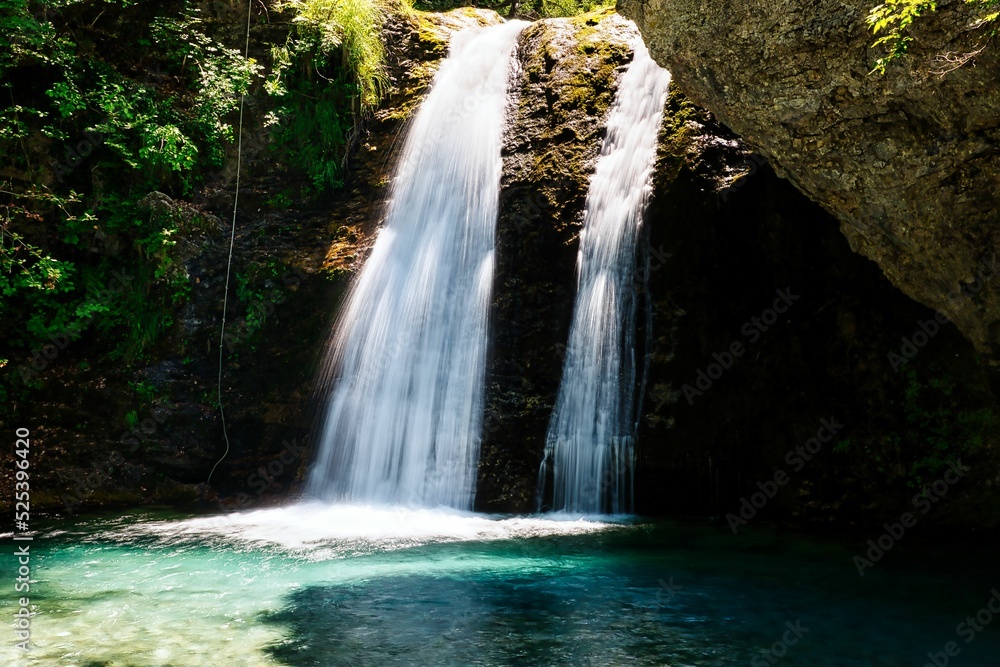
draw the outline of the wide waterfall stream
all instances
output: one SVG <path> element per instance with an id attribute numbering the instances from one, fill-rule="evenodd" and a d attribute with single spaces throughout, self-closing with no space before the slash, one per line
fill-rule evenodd
<path id="1" fill-rule="evenodd" d="M 494 240 L 502 162 L 500 152 L 513 50 L 525 22 L 513 22 L 458 35 L 408 133 L 390 200 L 388 218 L 358 279 L 341 318 L 329 362 L 334 378 L 318 458 L 312 470 L 310 493 L 323 498 L 388 503 L 410 503 L 472 509 L 482 416 L 488 319 L 493 278 Z"/>

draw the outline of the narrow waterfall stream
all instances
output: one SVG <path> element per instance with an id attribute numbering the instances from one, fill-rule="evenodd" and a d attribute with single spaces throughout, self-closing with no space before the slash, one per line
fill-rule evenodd
<path id="1" fill-rule="evenodd" d="M 656 158 L 657 139 L 671 75 L 656 65 L 640 40 L 635 42 L 634 59 L 622 77 L 616 99 L 609 116 L 607 132 L 589 189 L 577 263 L 577 296 L 559 393 L 546 439 L 546 450 L 539 476 L 539 504 L 551 498 L 551 509 L 590 513 L 621 513 L 631 510 L 631 483 L 634 440 L 635 330 L 636 246 Z M 551 496 L 546 491 L 551 476 Z"/>
<path id="2" fill-rule="evenodd" d="M 472 508 L 482 415 L 488 319 L 493 277 L 494 241 L 502 163 L 500 152 L 508 86 L 517 38 L 526 23 L 516 21 L 497 26 L 466 31 L 457 35 L 407 135 L 392 190 L 387 220 L 343 310 L 328 362 L 335 377 L 309 487 L 310 493 L 323 499 Z"/>

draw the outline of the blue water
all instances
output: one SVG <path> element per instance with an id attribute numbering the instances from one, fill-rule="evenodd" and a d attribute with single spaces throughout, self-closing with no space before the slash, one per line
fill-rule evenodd
<path id="1" fill-rule="evenodd" d="M 600 665 L 722 666 L 779 664 L 816 666 L 923 665 L 952 640 L 961 650 L 948 664 L 967 667 L 1000 665 L 1000 617 L 967 642 L 956 634 L 956 625 L 985 606 L 1000 579 L 997 547 L 928 542 L 909 535 L 861 578 L 851 561 L 869 536 L 839 539 L 798 534 L 761 524 L 733 536 L 724 525 L 678 522 L 598 522 L 582 520 L 499 519 L 452 512 L 303 506 L 223 518 L 190 518 L 147 512 L 57 522 L 32 542 L 33 647 L 27 655 L 15 651 L 12 633 L 0 648 L 0 664 L 129 667 L 168 666 Z M 2 559 L 2 576 L 12 583 L 16 564 L 11 557 Z M 3 597 L 4 614 L 13 614 L 13 592 Z M 798 624 L 800 637 L 789 633 L 787 623 Z"/>

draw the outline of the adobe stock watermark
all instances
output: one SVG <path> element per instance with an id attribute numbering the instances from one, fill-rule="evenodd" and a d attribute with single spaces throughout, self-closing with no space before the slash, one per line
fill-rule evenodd
<path id="1" fill-rule="evenodd" d="M 860 576 L 864 576 L 866 570 L 882 559 L 887 552 L 892 549 L 905 534 L 906 530 L 915 526 L 921 516 L 925 515 L 947 494 L 951 487 L 969 472 L 969 468 L 963 465 L 960 460 L 948 463 L 948 469 L 940 479 L 925 487 L 911 499 L 911 503 L 919 513 L 904 512 L 896 522 L 882 524 L 885 532 L 877 538 L 868 540 L 867 544 L 868 548 L 864 555 L 855 555 L 852 560 Z"/>
<path id="2" fill-rule="evenodd" d="M 658 580 L 659 587 L 656 594 L 657 603 L 661 605 L 668 603 L 679 591 L 683 590 L 683 586 L 674 583 L 673 577 L 671 577 L 666 582 L 663 578 Z"/>
<path id="3" fill-rule="evenodd" d="M 771 480 L 756 483 L 759 491 L 750 496 L 741 498 L 738 514 L 730 513 L 726 515 L 727 522 L 734 535 L 738 533 L 739 527 L 747 525 L 768 502 L 777 495 L 779 489 L 789 482 L 791 478 L 783 469 L 777 469 Z M 816 456 L 825 444 L 833 440 L 834 436 L 845 427 L 832 415 L 829 419 L 821 419 L 821 424 L 815 436 L 788 452 L 784 458 L 785 463 L 790 466 L 793 473 L 798 473 Z"/>
<path id="4" fill-rule="evenodd" d="M 32 542 L 34 537 L 30 530 L 31 517 L 30 512 L 31 437 L 30 430 L 22 427 L 15 430 L 15 441 L 14 476 L 16 480 L 14 497 L 15 530 L 13 542 Z M 31 603 L 32 565 L 30 544 L 15 544 L 16 548 L 13 553 L 17 564 L 16 576 L 14 580 L 14 591 L 21 596 L 16 599 L 16 611 L 13 615 L 13 626 L 17 649 L 26 652 L 30 650 L 32 618 L 37 614 L 37 605 Z"/>
<path id="5" fill-rule="evenodd" d="M 977 611 L 974 616 L 969 616 L 955 627 L 955 632 L 959 637 L 963 637 L 965 645 L 971 643 L 993 620 L 995 615 L 1000 615 L 1000 592 L 994 587 L 990 592 L 991 596 L 987 601 L 984 607 Z M 960 654 L 962 649 L 956 641 L 948 641 L 940 651 L 936 652 L 931 651 L 927 653 L 928 661 L 922 667 L 947 667 L 952 659 Z"/>
<path id="6" fill-rule="evenodd" d="M 52 160 L 49 165 L 57 182 L 60 182 L 69 175 L 91 155 L 95 149 L 104 144 L 106 139 L 104 134 L 95 130 L 90 130 L 84 133 L 84 137 L 74 145 L 70 142 L 64 145 L 64 158 L 60 161 Z"/>
<path id="7" fill-rule="evenodd" d="M 786 629 L 783 633 L 781 639 L 775 642 L 767 649 L 762 649 L 759 654 L 750 660 L 752 667 L 765 667 L 775 664 L 786 655 L 791 647 L 795 646 L 810 628 L 803 626 L 800 618 L 793 623 L 789 620 L 785 624 Z"/>
<path id="8" fill-rule="evenodd" d="M 520 234 L 528 227 L 537 223 L 550 213 L 552 206 L 543 189 L 556 186 L 554 181 L 546 180 L 535 185 L 533 193 L 529 197 L 518 198 L 518 202 L 524 204 L 523 208 L 519 208 L 513 215 L 512 227 L 516 233 Z"/>
<path id="9" fill-rule="evenodd" d="M 919 320 L 916 328 L 912 334 L 901 338 L 901 345 L 898 351 L 890 350 L 887 356 L 889 362 L 894 372 L 899 373 L 902 367 L 914 358 L 941 330 L 942 326 L 950 322 L 950 318 L 941 311 L 935 311 L 934 317 L 926 320 Z M 964 285 L 948 294 L 947 300 L 953 304 L 960 303 L 962 299 L 968 299 L 982 291 L 988 281 L 996 275 L 997 269 L 996 257 L 991 257 L 989 261 L 982 260 L 977 268 L 976 277 L 971 283 Z"/>
<path id="10" fill-rule="evenodd" d="M 636 268 L 634 272 L 632 287 L 633 291 L 637 293 L 643 290 L 646 286 L 650 277 L 666 265 L 667 260 L 674 255 L 665 251 L 661 243 L 656 249 L 649 245 L 649 253 L 648 260 L 645 265 L 641 265 Z"/>
<path id="11" fill-rule="evenodd" d="M 951 320 L 941 312 L 937 311 L 932 319 L 918 321 L 918 329 L 908 337 L 904 336 L 902 340 L 902 345 L 898 353 L 890 351 L 887 356 L 894 372 L 898 373 L 902 367 L 917 355 L 920 350 L 935 336 L 940 332 L 942 326 Z"/>
<path id="12" fill-rule="evenodd" d="M 693 405 L 696 398 L 704 395 L 723 374 L 730 369 L 747 350 L 749 345 L 756 343 L 779 319 L 779 315 L 786 313 L 801 296 L 792 293 L 790 288 L 775 290 L 776 296 L 770 308 L 764 309 L 759 316 L 752 317 L 741 326 L 740 333 L 747 340 L 746 344 L 741 340 L 735 340 L 725 349 L 712 355 L 715 361 L 704 368 L 697 369 L 695 384 L 683 384 L 682 391 L 689 404 Z"/>

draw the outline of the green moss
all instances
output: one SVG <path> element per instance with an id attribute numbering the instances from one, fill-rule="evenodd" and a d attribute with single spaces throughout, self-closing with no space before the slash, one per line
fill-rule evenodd
<path id="1" fill-rule="evenodd" d="M 438 68 L 440 61 L 418 64 L 409 70 L 406 81 L 399 90 L 395 91 L 394 98 L 394 105 L 390 108 L 383 111 L 380 116 L 383 120 L 392 121 L 404 121 L 409 119 L 419 106 Z"/>
<path id="2" fill-rule="evenodd" d="M 605 31 L 600 29 L 601 22 L 616 13 L 612 7 L 603 7 L 571 19 L 571 23 L 575 28 L 576 54 L 585 59 L 583 63 L 570 63 L 577 73 L 567 81 L 569 89 L 565 98 L 568 109 L 582 109 L 591 115 L 603 116 L 611 102 L 612 97 L 610 83 L 616 80 L 616 70 L 631 60 L 632 50 L 629 45 L 619 41 L 608 41 Z"/>
<path id="3" fill-rule="evenodd" d="M 688 121 L 695 119 L 699 112 L 692 102 L 681 92 L 675 88 L 671 88 L 665 107 L 665 114 L 661 128 L 661 144 L 677 149 L 678 151 L 689 142 L 692 131 Z"/>
<path id="4" fill-rule="evenodd" d="M 430 18 L 430 14 L 420 11 L 415 11 L 411 16 L 415 24 L 416 41 L 421 53 L 434 58 L 440 58 L 446 55 L 448 47 L 448 41 L 441 33 L 440 28 Z"/>
<path id="5" fill-rule="evenodd" d="M 616 80 L 616 71 L 622 65 L 630 61 L 632 52 L 630 47 L 622 43 L 599 40 L 590 40 L 578 43 L 577 52 L 587 60 L 575 68 L 576 72 L 567 82 L 567 89 L 564 99 L 566 108 L 575 110 L 580 109 L 592 115 L 604 116 L 613 98 L 611 82 Z"/>
<path id="6" fill-rule="evenodd" d="M 415 10 L 406 15 L 411 29 L 411 33 L 406 44 L 402 47 L 408 59 L 413 63 L 402 72 L 402 80 L 390 94 L 391 104 L 380 113 L 380 119 L 395 122 L 408 120 L 420 104 L 427 89 L 447 53 L 453 28 L 447 28 L 442 25 L 442 15 Z M 449 14 L 474 17 L 482 25 L 484 15 L 473 8 L 459 8 Z"/>
<path id="7" fill-rule="evenodd" d="M 995 438 L 996 427 L 1000 422 L 1000 415 L 992 404 L 973 405 L 963 393 L 963 379 L 952 376 L 950 369 L 929 363 L 926 370 L 907 369 L 903 372 L 906 382 L 902 395 L 894 400 L 905 417 L 907 428 L 891 434 L 887 439 L 893 450 L 904 453 L 897 458 L 909 459 L 910 463 L 906 475 L 907 484 L 913 489 L 936 480 L 946 470 L 949 463 L 958 459 L 973 460 L 983 452 Z"/>
<path id="8" fill-rule="evenodd" d="M 608 112 L 618 80 L 617 69 L 631 60 L 632 50 L 628 44 L 610 39 L 609 31 L 600 28 L 600 22 L 615 12 L 603 9 L 563 22 L 540 22 L 529 28 L 524 37 L 528 44 L 538 44 L 524 66 L 525 78 L 530 88 L 523 91 L 519 101 L 519 117 L 528 119 L 542 112 L 538 102 L 542 99 L 550 100 L 543 108 L 549 121 L 538 137 L 538 146 L 530 163 L 531 178 L 535 183 L 555 177 L 564 182 L 585 183 L 589 176 L 587 154 L 593 147 L 594 123 L 579 123 L 581 118 L 589 118 L 601 123 Z M 567 26 L 573 39 L 571 49 L 564 48 Z"/>
<path id="9" fill-rule="evenodd" d="M 696 127 L 704 121 L 704 112 L 699 110 L 682 92 L 672 87 L 669 92 L 660 131 L 656 175 L 657 181 L 662 184 L 672 181 L 683 167 L 688 157 Z M 697 125 L 690 123 L 697 120 Z"/>

